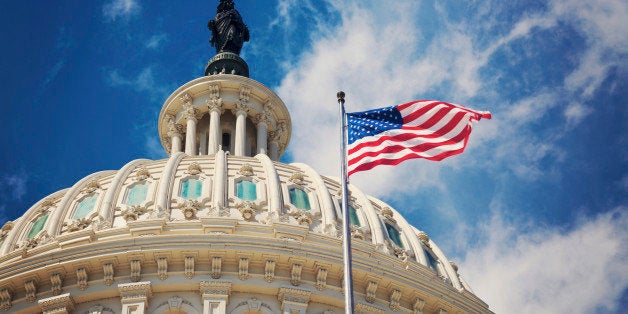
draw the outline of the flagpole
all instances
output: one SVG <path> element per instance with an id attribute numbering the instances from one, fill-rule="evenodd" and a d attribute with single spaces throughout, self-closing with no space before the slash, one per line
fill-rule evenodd
<path id="1" fill-rule="evenodd" d="M 345 314 L 354 314 L 353 281 L 351 261 L 351 243 L 350 220 L 348 206 L 348 190 L 347 165 L 346 158 L 347 128 L 346 116 L 344 104 L 345 93 L 342 91 L 338 91 L 337 96 L 338 102 L 340 106 L 341 124 L 340 132 L 341 136 L 341 170 L 342 200 L 341 207 L 343 227 L 343 255 L 344 277 L 344 288 Z"/>

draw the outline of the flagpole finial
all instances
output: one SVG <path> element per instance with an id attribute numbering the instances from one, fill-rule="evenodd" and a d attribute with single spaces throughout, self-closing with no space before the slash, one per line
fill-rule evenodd
<path id="1" fill-rule="evenodd" d="M 337 94 L 338 102 L 340 103 L 344 103 L 345 93 L 343 91 L 339 91 Z"/>

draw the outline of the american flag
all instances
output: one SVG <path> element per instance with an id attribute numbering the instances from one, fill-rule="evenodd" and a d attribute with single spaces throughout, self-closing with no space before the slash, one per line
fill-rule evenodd
<path id="1" fill-rule="evenodd" d="M 491 118 L 490 112 L 472 110 L 458 105 L 440 101 L 426 100 L 419 100 L 404 104 L 361 112 L 347 113 L 348 131 L 347 171 L 349 176 L 356 172 L 368 170 L 380 165 L 396 165 L 407 159 L 418 158 L 439 161 L 450 156 L 462 153 L 466 146 L 472 128 L 470 122 Z"/>

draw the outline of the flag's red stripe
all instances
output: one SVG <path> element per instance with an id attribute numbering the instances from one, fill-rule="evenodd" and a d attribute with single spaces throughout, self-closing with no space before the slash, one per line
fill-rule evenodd
<path id="1" fill-rule="evenodd" d="M 461 121 L 464 117 L 466 113 L 460 112 L 453 117 L 447 124 L 440 129 L 432 132 L 431 134 L 419 135 L 411 133 L 404 133 L 391 136 L 386 135 L 378 137 L 376 140 L 365 142 L 360 143 L 352 147 L 348 151 L 349 156 L 363 148 L 368 147 L 373 147 L 381 145 L 384 141 L 388 141 L 401 142 L 421 138 L 434 138 L 442 136 L 448 133 L 456 127 Z M 425 129 L 419 127 L 402 126 L 402 130 L 416 130 L 420 131 Z"/>
<path id="2" fill-rule="evenodd" d="M 410 123 L 415 120 L 426 114 L 430 110 L 438 106 L 438 105 L 447 104 L 443 102 L 434 102 L 429 104 L 428 104 L 421 107 L 411 113 L 404 116 L 402 112 L 403 124 L 405 124 Z M 404 105 L 400 105 L 396 109 L 401 112 L 406 109 L 401 109 L 400 107 Z M 415 105 L 416 102 L 415 102 L 410 105 Z"/>
<path id="3" fill-rule="evenodd" d="M 371 151 L 363 153 L 357 156 L 352 156 L 349 154 L 348 166 L 359 163 L 363 158 L 370 157 L 375 157 L 381 154 L 388 153 L 396 153 L 405 150 L 410 150 L 414 152 L 423 152 L 442 146 L 447 145 L 451 145 L 459 143 L 466 140 L 471 131 L 471 127 L 467 126 L 462 132 L 448 140 L 442 142 L 432 143 L 426 143 L 415 146 L 409 147 L 398 145 L 392 144 L 384 147 L 378 151 Z"/>

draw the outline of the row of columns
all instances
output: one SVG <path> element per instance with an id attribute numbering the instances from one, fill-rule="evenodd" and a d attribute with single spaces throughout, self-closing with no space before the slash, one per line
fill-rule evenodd
<path id="1" fill-rule="evenodd" d="M 153 289 L 150 281 L 119 284 L 118 288 L 122 309 L 121 314 L 141 314 L 148 313 L 148 308 L 149 300 L 153 295 Z M 213 282 L 201 281 L 198 288 L 202 298 L 203 309 L 202 314 L 226 314 L 228 301 L 231 291 L 231 282 Z M 309 303 L 311 292 L 293 288 L 288 288 L 284 287 L 279 289 L 278 298 L 281 303 L 281 314 L 305 314 Z M 38 302 L 43 314 L 63 314 L 72 313 L 75 308 L 75 301 L 69 293 L 59 295 L 39 300 Z M 96 305 L 88 309 L 87 313 L 94 314 L 101 314 L 105 312 L 105 308 L 101 305 Z M 172 302 L 181 305 L 180 298 L 178 298 L 178 302 Z"/>
<path id="2" fill-rule="evenodd" d="M 279 156 L 279 140 L 282 135 L 282 128 L 281 123 L 276 131 L 268 132 L 268 123 L 270 122 L 272 115 L 267 105 L 262 113 L 258 114 L 255 120 L 257 128 L 257 154 L 266 154 L 273 160 L 278 160 Z M 208 101 L 209 115 L 210 116 L 207 144 L 207 149 L 208 155 L 213 155 L 220 149 L 221 139 L 221 124 L 220 120 L 222 111 L 222 98 L 213 98 Z M 186 121 L 185 140 L 185 153 L 188 155 L 198 155 L 198 149 L 196 143 L 197 122 L 199 118 L 198 110 L 191 103 L 191 99 L 186 95 L 188 97 L 181 97 L 184 101 L 184 116 Z M 235 105 L 233 111 L 236 117 L 235 130 L 235 143 L 233 152 L 235 156 L 245 156 L 246 152 L 246 121 L 249 109 L 245 97 L 242 97 Z M 175 122 L 174 117 L 171 116 L 168 120 L 168 135 L 171 140 L 171 153 L 182 152 L 183 131 L 183 127 Z"/>

